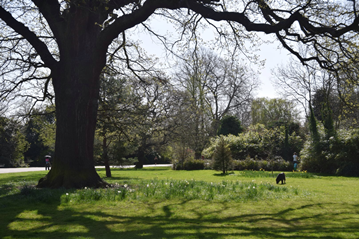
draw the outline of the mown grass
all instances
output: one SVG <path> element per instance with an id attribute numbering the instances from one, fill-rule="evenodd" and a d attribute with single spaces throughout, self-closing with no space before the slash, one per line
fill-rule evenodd
<path id="1" fill-rule="evenodd" d="M 0 174 L 0 238 L 7 238 L 290 238 L 359 238 L 359 178 L 321 176 L 302 172 L 286 172 L 287 183 L 283 185 L 275 185 L 275 177 L 278 172 L 252 171 L 237 171 L 232 174 L 223 175 L 218 172 L 209 170 L 199 171 L 176 171 L 159 167 L 140 170 L 130 169 L 112 169 L 113 177 L 104 179 L 116 186 L 110 189 L 53 190 L 33 188 L 36 182 L 46 172 L 33 172 L 17 174 Z M 105 176 L 104 169 L 98 169 L 100 176 Z"/>

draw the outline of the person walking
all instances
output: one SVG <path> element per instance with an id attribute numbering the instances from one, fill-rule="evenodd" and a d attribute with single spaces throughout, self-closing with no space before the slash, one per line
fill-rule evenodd
<path id="1" fill-rule="evenodd" d="M 294 170 L 296 170 L 298 165 L 298 157 L 296 153 L 297 152 L 294 152 L 293 157 Z"/>
<path id="2" fill-rule="evenodd" d="M 50 160 L 51 156 L 47 155 L 45 157 L 45 170 L 50 170 L 51 164 L 50 165 Z"/>

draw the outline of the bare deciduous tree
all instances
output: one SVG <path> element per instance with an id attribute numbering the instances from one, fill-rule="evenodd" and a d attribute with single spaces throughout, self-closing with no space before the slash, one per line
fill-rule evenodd
<path id="1" fill-rule="evenodd" d="M 199 50 L 186 54 L 181 63 L 176 78 L 181 88 L 186 90 L 190 96 L 191 108 L 190 112 L 193 112 L 193 142 L 196 142 L 193 147 L 196 153 L 196 158 L 199 158 L 202 151 L 208 142 L 208 138 L 216 135 L 219 127 L 220 121 L 226 114 L 241 114 L 248 104 L 249 106 L 253 97 L 253 93 L 258 86 L 256 74 L 248 67 L 237 63 L 234 59 L 225 59 L 204 48 L 200 48 Z"/>

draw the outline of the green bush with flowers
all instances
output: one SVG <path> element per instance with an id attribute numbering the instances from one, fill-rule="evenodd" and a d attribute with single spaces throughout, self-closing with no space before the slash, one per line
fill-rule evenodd
<path id="1" fill-rule="evenodd" d="M 287 160 L 292 160 L 285 155 L 285 128 L 284 126 L 267 129 L 263 124 L 257 124 L 251 126 L 244 132 L 236 136 L 233 135 L 223 136 L 232 153 L 232 158 L 238 160 L 243 160 L 247 158 L 251 158 L 257 160 L 263 160 L 272 159 L 276 156 L 279 156 Z M 288 135 L 288 147 L 287 151 L 292 152 L 297 152 L 303 147 L 303 139 L 294 133 L 292 135 Z M 215 149 L 219 143 L 219 137 L 217 137 L 212 139 L 210 146 L 202 152 L 205 158 L 212 158 Z"/>
<path id="2" fill-rule="evenodd" d="M 233 169 L 236 170 L 249 170 L 262 171 L 260 170 L 267 171 L 288 171 L 292 170 L 292 166 L 290 162 L 286 161 L 282 158 L 278 156 L 271 160 L 256 160 L 251 158 L 247 158 L 244 160 L 233 160 Z"/>

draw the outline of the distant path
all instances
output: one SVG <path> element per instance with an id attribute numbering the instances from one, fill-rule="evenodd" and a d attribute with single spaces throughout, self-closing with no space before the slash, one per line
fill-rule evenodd
<path id="1" fill-rule="evenodd" d="M 0 174 L 3 173 L 17 173 L 22 172 L 39 171 L 45 171 L 45 167 L 29 167 L 27 168 L 0 168 Z M 160 164 L 154 165 L 144 165 L 144 167 L 169 167 L 173 165 L 171 164 Z M 132 168 L 135 166 L 133 165 L 129 166 L 111 166 L 111 168 Z M 105 166 L 96 166 L 96 168 L 105 168 Z"/>

